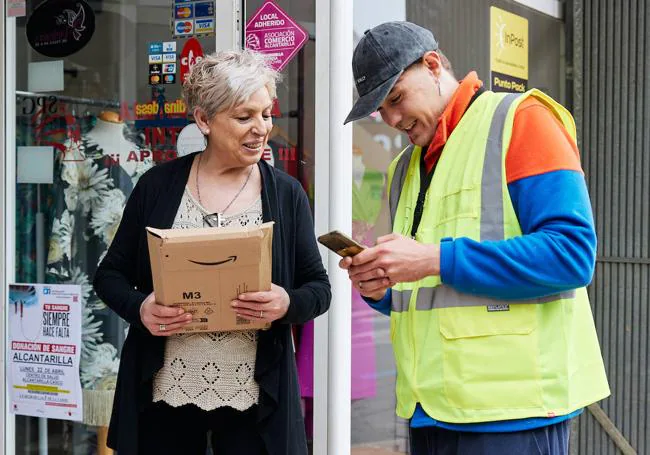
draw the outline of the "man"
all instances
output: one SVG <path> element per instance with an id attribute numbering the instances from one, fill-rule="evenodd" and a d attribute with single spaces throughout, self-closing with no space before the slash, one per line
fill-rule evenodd
<path id="1" fill-rule="evenodd" d="M 575 125 L 568 111 L 540 91 L 533 90 L 524 94 L 497 94 L 485 90 L 474 71 L 458 82 L 431 32 L 409 22 L 389 22 L 367 31 L 354 51 L 353 71 L 359 98 L 345 122 L 356 120 L 378 111 L 386 124 L 408 134 L 411 144 L 392 162 L 388 173 L 390 210 L 394 233 L 378 238 L 377 245 L 341 262 L 353 284 L 371 306 L 391 316 L 391 335 L 397 366 L 397 415 L 411 420 L 411 454 L 503 455 L 508 454 L 567 454 L 569 421 L 586 406 L 610 395 L 585 286 L 592 280 L 596 251 L 596 241 L 590 204 L 575 140 Z"/>

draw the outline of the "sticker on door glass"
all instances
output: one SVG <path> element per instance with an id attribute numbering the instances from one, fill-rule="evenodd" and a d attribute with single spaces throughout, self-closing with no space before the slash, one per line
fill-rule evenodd
<path id="1" fill-rule="evenodd" d="M 83 0 L 57 0 L 55 1 L 43 1 L 31 12 L 25 27 L 27 39 L 32 49 L 47 57 L 57 58 L 66 57 L 76 53 L 89 44 L 95 30 L 95 15 L 93 9 Z"/>
<path id="2" fill-rule="evenodd" d="M 178 19 L 183 19 L 192 18 L 193 16 L 193 4 L 189 3 L 185 5 L 177 5 L 174 7 L 175 13 L 175 18 Z"/>
<path id="3" fill-rule="evenodd" d="M 173 27 L 172 32 L 173 38 L 186 37 L 197 35 L 205 35 L 214 34 L 216 29 L 215 6 L 215 1 L 198 1 L 174 0 L 172 10 L 172 21 Z"/>
<path id="4" fill-rule="evenodd" d="M 215 13 L 214 8 L 214 4 L 213 0 L 208 2 L 197 2 L 194 6 L 194 17 L 198 18 L 205 17 L 213 17 Z"/>
<path id="5" fill-rule="evenodd" d="M 195 34 L 205 34 L 214 33 L 215 29 L 215 19 L 195 19 Z"/>
<path id="6" fill-rule="evenodd" d="M 176 20 L 174 23 L 174 36 L 189 36 L 193 34 L 193 20 Z"/>
<path id="7" fill-rule="evenodd" d="M 163 42 L 162 45 L 162 52 L 165 53 L 176 53 L 177 49 L 176 42 L 174 41 L 170 41 L 168 42 Z"/>
<path id="8" fill-rule="evenodd" d="M 149 43 L 149 48 L 148 53 L 151 54 L 161 54 L 163 51 L 163 43 L 161 42 L 151 42 L 153 43 Z"/>

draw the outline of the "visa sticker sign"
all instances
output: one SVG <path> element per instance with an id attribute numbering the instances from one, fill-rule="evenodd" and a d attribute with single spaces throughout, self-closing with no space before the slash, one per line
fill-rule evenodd
<path id="1" fill-rule="evenodd" d="M 215 29 L 215 19 L 195 19 L 195 34 L 203 34 L 214 33 Z"/>
<path id="2" fill-rule="evenodd" d="M 181 83 L 184 83 L 192 67 L 198 62 L 203 59 L 204 54 L 200 43 L 196 38 L 192 37 L 185 44 L 180 55 L 180 79 Z"/>
<path id="3" fill-rule="evenodd" d="M 266 1 L 253 15 L 246 25 L 245 38 L 245 44 L 247 48 L 272 56 L 271 66 L 278 71 L 282 70 L 304 45 L 309 38 L 308 33 L 273 1 Z"/>

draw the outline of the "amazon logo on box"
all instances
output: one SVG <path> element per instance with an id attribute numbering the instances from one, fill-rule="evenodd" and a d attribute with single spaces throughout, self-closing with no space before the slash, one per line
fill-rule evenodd
<path id="1" fill-rule="evenodd" d="M 202 332 L 259 329 L 269 328 L 267 323 L 250 321 L 239 318 L 230 306 L 231 301 L 243 292 L 271 290 L 272 241 L 273 222 L 256 227 L 180 229 L 159 229 L 147 227 L 148 244 L 154 290 L 157 302 L 164 305 L 181 307 L 194 316 L 192 322 L 186 326 L 185 332 Z"/>

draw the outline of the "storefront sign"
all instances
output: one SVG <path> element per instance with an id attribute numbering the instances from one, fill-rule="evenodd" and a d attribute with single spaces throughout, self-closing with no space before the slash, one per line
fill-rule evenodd
<path id="1" fill-rule="evenodd" d="M 95 16 L 91 7 L 83 0 L 47 0 L 39 5 L 29 18 L 26 27 L 27 38 L 32 48 L 43 55 L 56 58 L 69 56 L 81 50 L 92 38 L 95 28 Z"/>
<path id="2" fill-rule="evenodd" d="M 76 285 L 13 284 L 9 288 L 9 305 L 8 312 L 9 324 L 7 374 L 10 389 L 10 408 L 14 414 L 69 420 L 81 421 L 83 409 L 79 367 L 81 348 L 81 287 Z"/>
<path id="3" fill-rule="evenodd" d="M 7 17 L 22 17 L 26 15 L 26 1 L 8 0 L 6 13 Z"/>
<path id="4" fill-rule="evenodd" d="M 491 20 L 490 44 L 491 68 L 491 90 L 499 92 L 523 92 L 527 91 L 528 73 L 528 20 L 522 17 L 492 6 L 490 10 Z"/>
<path id="5" fill-rule="evenodd" d="M 190 38 L 185 44 L 180 55 L 180 77 L 181 83 L 185 82 L 192 67 L 201 60 L 203 59 L 204 54 L 199 41 L 195 38 Z"/>
<path id="6" fill-rule="evenodd" d="M 278 5 L 271 1 L 267 1 L 252 17 L 246 25 L 245 44 L 247 48 L 272 56 L 271 64 L 276 71 L 281 71 L 298 52 L 307 41 L 309 37 L 307 32 L 282 10 Z"/>

